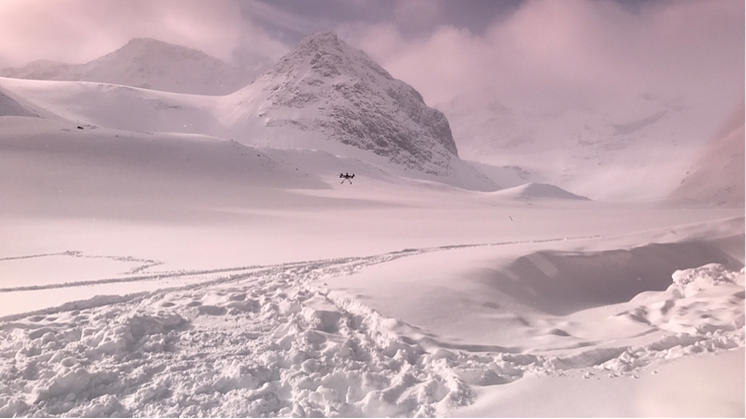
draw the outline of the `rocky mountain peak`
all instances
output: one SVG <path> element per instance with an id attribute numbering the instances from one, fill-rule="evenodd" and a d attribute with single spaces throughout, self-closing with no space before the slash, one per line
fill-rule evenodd
<path id="1" fill-rule="evenodd" d="M 447 119 L 441 112 L 426 105 L 421 94 L 409 85 L 394 78 L 364 52 L 351 47 L 332 33 L 317 33 L 304 38 L 294 50 L 282 58 L 275 67 L 263 75 L 249 89 L 248 96 L 260 99 L 261 103 L 255 103 L 255 116 L 266 120 L 266 126 L 291 126 L 304 130 L 321 132 L 329 139 L 376 153 L 402 165 L 435 174 L 447 174 L 450 159 L 458 154 Z"/>
<path id="2" fill-rule="evenodd" d="M 375 81 L 370 76 L 375 75 L 389 80 L 393 80 L 392 76 L 364 52 L 353 48 L 338 38 L 335 34 L 326 32 L 310 35 L 304 38 L 294 50 L 282 58 L 270 73 L 275 74 L 288 74 L 299 75 L 306 78 L 316 77 L 331 78 L 341 76 L 356 77 Z"/>
<path id="3" fill-rule="evenodd" d="M 151 38 L 132 38 L 124 45 L 116 50 L 97 59 L 97 60 L 114 59 L 133 61 L 152 60 L 152 61 L 170 59 L 197 61 L 206 61 L 211 64 L 216 63 L 223 63 L 218 59 L 213 57 L 201 51 L 195 49 L 158 40 Z"/>

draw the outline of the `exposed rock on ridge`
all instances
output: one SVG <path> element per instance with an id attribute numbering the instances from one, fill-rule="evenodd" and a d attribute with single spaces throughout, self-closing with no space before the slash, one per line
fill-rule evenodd
<path id="1" fill-rule="evenodd" d="M 306 37 L 295 50 L 288 54 L 272 69 L 258 78 L 256 82 L 237 94 L 238 102 L 235 106 L 249 112 L 269 127 L 291 126 L 306 131 L 320 132 L 329 139 L 373 152 L 404 166 L 434 174 L 448 174 L 450 162 L 458 153 L 447 119 L 440 111 L 428 107 L 419 93 L 406 83 L 395 79 L 362 51 L 354 49 L 330 33 L 320 33 Z M 248 115 L 235 117 L 242 120 Z"/>

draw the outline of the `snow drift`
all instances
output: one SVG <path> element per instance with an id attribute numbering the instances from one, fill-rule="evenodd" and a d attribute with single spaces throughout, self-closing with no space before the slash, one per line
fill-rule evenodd
<path id="1" fill-rule="evenodd" d="M 564 190 L 554 185 L 530 182 L 526 184 L 501 190 L 492 194 L 496 196 L 515 199 L 523 199 L 527 200 L 534 199 L 555 199 L 578 200 L 588 200 L 588 198 L 580 196 Z"/>
<path id="2" fill-rule="evenodd" d="M 27 117 L 38 116 L 27 109 L 1 89 L 0 90 L 0 116 L 20 116 Z"/>

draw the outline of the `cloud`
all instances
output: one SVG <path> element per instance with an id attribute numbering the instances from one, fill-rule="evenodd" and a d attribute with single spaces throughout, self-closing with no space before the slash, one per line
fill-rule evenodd
<path id="1" fill-rule="evenodd" d="M 256 0 L 54 0 L 0 0 L 0 65 L 17 65 L 39 58 L 82 63 L 114 50 L 133 37 L 149 37 L 196 48 L 221 58 L 247 64 L 273 64 L 307 33 L 331 29 L 354 46 L 364 50 L 392 74 L 417 88 L 431 105 L 447 101 L 460 94 L 484 91 L 514 105 L 555 107 L 564 106 L 569 102 L 590 104 L 646 93 L 663 97 L 685 96 L 689 101 L 731 101 L 744 91 L 744 3 L 739 0 L 700 1 L 694 0 L 668 0 L 628 2 L 613 0 L 514 0 L 497 2 L 401 0 L 386 2 L 366 0 L 316 0 L 267 2 Z"/>
<path id="2" fill-rule="evenodd" d="M 508 16 L 495 21 L 483 34 L 475 34 L 468 29 L 442 24 L 423 36 L 412 37 L 393 22 L 372 24 L 359 22 L 346 23 L 339 28 L 340 35 L 354 45 L 366 51 L 396 77 L 406 81 L 422 92 L 430 104 L 448 100 L 459 93 L 488 90 L 500 96 L 533 104 L 599 101 L 615 97 L 652 93 L 660 95 L 682 95 L 703 100 L 716 98 L 730 100 L 743 93 L 744 31 L 744 6 L 742 1 L 664 1 L 644 3 L 632 9 L 610 0 L 531 0 L 525 2 Z"/>
<path id="3" fill-rule="evenodd" d="M 415 31 L 419 31 L 426 30 L 441 22 L 443 18 L 444 8 L 444 0 L 399 0 L 395 5 L 393 11 L 396 23 L 399 28 L 404 28 Z"/>
<path id="4" fill-rule="evenodd" d="M 239 45 L 244 45 L 243 52 L 254 56 L 256 60 L 276 59 L 287 47 L 275 40 L 250 21 L 243 18 L 238 2 L 234 0 L 130 0 L 126 1 L 110 0 L 63 0 L 47 1 L 3 0 L 0 4 L 0 25 L 3 29 L 3 35 L 0 39 L 0 63 L 7 65 L 19 65 L 29 61 L 42 58 L 71 63 L 77 63 L 89 61 L 120 47 L 133 37 L 149 37 L 198 49 L 225 60 L 230 60 Z"/>

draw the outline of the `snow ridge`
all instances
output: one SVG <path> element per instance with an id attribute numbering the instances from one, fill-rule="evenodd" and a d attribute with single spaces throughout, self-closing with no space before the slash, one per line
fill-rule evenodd
<path id="1" fill-rule="evenodd" d="M 574 194 L 554 185 L 531 182 L 523 185 L 505 189 L 494 193 L 494 195 L 499 196 L 511 197 L 518 199 L 556 199 L 579 200 L 588 200 L 588 198 Z"/>
<path id="2" fill-rule="evenodd" d="M 250 83 L 253 79 L 252 71 L 244 68 L 230 65 L 198 50 L 149 38 L 135 38 L 115 51 L 83 64 L 68 64 L 44 60 L 33 61 L 21 67 L 0 69 L 0 76 L 13 78 L 44 80 L 102 82 L 170 92 L 211 95 L 222 95 L 234 92 Z"/>

